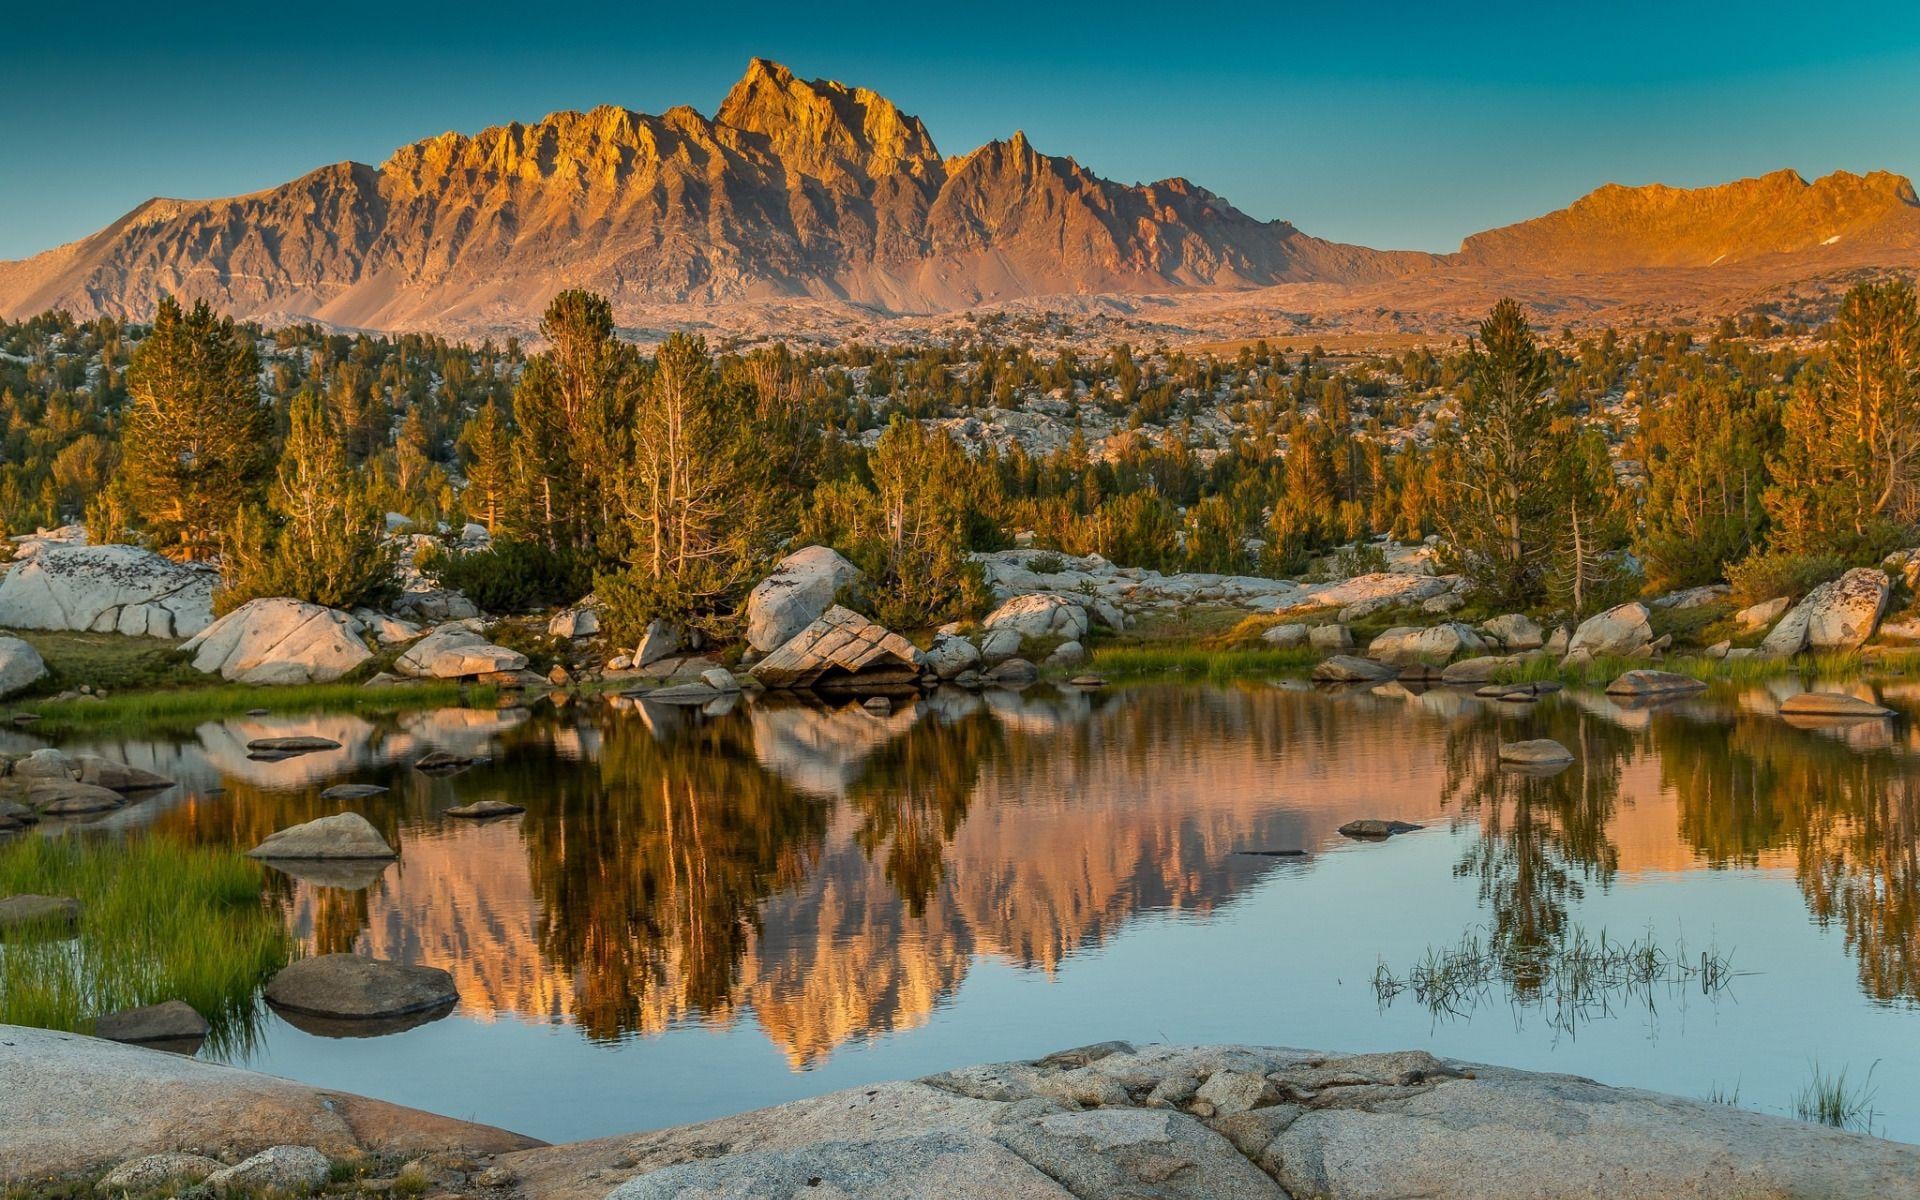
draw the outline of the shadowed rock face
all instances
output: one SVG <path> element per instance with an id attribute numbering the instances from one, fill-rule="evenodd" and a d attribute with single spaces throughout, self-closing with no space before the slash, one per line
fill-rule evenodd
<path id="1" fill-rule="evenodd" d="M 503 1159 L 530 1196 L 601 1197 L 612 1180 L 628 1178 L 610 1194 L 620 1200 L 723 1195 L 786 1195 L 779 1182 L 844 1196 L 1003 1195 L 1025 1197 L 1361 1198 L 1682 1197 L 1915 1194 L 1920 1148 L 1563 1075 L 1543 1075 L 1438 1059 L 1422 1051 L 1355 1055 L 1250 1047 L 1144 1047 L 1105 1043 L 1026 1062 L 968 1068 L 918 1080 L 848 1091 L 692 1126 L 530 1151 Z"/>

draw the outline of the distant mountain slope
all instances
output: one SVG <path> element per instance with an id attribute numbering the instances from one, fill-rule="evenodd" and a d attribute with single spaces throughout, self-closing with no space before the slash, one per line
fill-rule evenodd
<path id="1" fill-rule="evenodd" d="M 19 263 L 0 264 L 0 311 L 16 315 L 61 306 L 83 314 L 145 315 L 163 293 L 207 299 L 236 313 L 268 319 L 301 316 L 352 327 L 399 328 L 530 325 L 554 290 L 590 286 L 625 304 L 711 304 L 809 296 L 902 312 L 932 312 L 1027 295 L 1259 286 L 1298 280 L 1380 279 L 1422 265 L 1428 256 L 1384 253 L 1312 239 L 1283 222 L 1259 222 L 1183 179 L 1123 187 L 1034 149 L 1022 135 L 944 160 L 921 122 L 868 90 L 799 80 L 782 66 L 756 59 L 711 120 L 684 106 L 655 117 L 612 107 L 430 139 L 400 149 L 380 168 L 338 163 L 266 192 L 207 202 L 152 200 L 95 236 Z"/>
<path id="2" fill-rule="evenodd" d="M 1312 238 L 1284 221 L 1259 221 L 1185 179 L 1122 186 L 1034 148 L 1021 134 L 945 159 L 922 123 L 871 90 L 797 78 L 782 66 L 756 58 L 711 118 L 684 106 L 654 117 L 611 106 L 425 140 L 399 149 L 380 167 L 340 162 L 268 191 L 213 201 L 151 200 L 93 236 L 22 261 L 0 263 L 0 316 L 19 317 L 52 308 L 143 319 L 164 294 L 208 301 L 243 318 L 460 334 L 530 331 L 553 292 L 578 285 L 609 294 L 624 324 L 856 328 L 868 318 L 926 315 L 1042 298 L 1261 295 L 1267 310 L 1409 326 L 1434 313 L 1456 318 L 1491 290 L 1519 288 L 1534 302 L 1569 312 L 1607 310 L 1622 293 L 1657 309 L 1663 288 L 1693 304 L 1845 267 L 1920 265 L 1920 206 L 1908 181 L 1888 174 L 1832 175 L 1811 184 L 1790 171 L 1699 190 L 1608 185 L 1554 214 L 1469 237 L 1455 255 L 1375 250 Z"/>
<path id="3" fill-rule="evenodd" d="M 1549 275 L 1656 268 L 1682 268 L 1740 264 L 1776 255 L 1804 255 L 1809 263 L 1843 264 L 1884 260 L 1888 266 L 1920 262 L 1920 199 L 1907 179 L 1881 171 L 1862 176 L 1840 171 L 1810 183 L 1791 170 L 1711 187 L 1683 189 L 1656 184 L 1642 187 L 1604 186 L 1563 209 L 1535 219 L 1473 235 L 1450 260 L 1456 265 Z"/>

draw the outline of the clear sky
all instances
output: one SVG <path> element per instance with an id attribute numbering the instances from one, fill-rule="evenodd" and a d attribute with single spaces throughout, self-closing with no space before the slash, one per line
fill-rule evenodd
<path id="1" fill-rule="evenodd" d="M 686 3 L 654 5 L 343 2 L 257 5 L 103 2 L 9 6 L 0 20 L 0 257 L 20 257 L 93 232 L 150 196 L 211 197 L 268 187 L 342 158 L 377 163 L 406 141 L 608 102 L 655 113 L 684 102 L 710 114 L 753 54 L 781 60 L 798 73 L 872 87 L 923 119 L 948 155 L 1024 128 L 1035 145 L 1127 183 L 1184 174 L 1260 218 L 1284 217 L 1312 234 L 1376 246 L 1452 250 L 1464 234 L 1555 209 L 1605 181 L 1701 185 L 1789 166 L 1811 176 L 1839 168 L 1920 174 L 1920 3 L 1492 3 L 1232 4 L 1181 1 L 985 4 Z"/>

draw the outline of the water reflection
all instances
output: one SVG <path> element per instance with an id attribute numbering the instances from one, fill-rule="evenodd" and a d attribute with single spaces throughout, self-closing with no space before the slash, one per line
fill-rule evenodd
<path id="1" fill-rule="evenodd" d="M 399 863 L 273 872 L 271 888 L 293 929 L 316 952 L 352 949 L 453 970 L 468 1019 L 567 1023 L 597 1043 L 694 1024 L 726 1029 L 749 1015 L 794 1066 L 817 1064 L 845 1044 L 924 1024 L 985 960 L 1050 974 L 1155 912 L 1204 920 L 1269 881 L 1319 869 L 1318 860 L 1253 857 L 1239 850 L 1325 850 L 1348 818 L 1451 819 L 1461 847 L 1453 872 L 1473 884 L 1478 911 L 1433 915 L 1436 945 L 1483 921 L 1523 989 L 1540 950 L 1566 936 L 1576 908 L 1642 871 L 1790 870 L 1812 918 L 1840 929 L 1866 995 L 1883 1003 L 1915 1001 L 1920 856 L 1909 721 L 1872 722 L 1876 729 L 1794 728 L 1777 716 L 1778 686 L 1635 709 L 1589 694 L 1560 695 L 1526 709 L 1487 703 L 1459 690 L 1386 687 L 1331 695 L 1251 683 L 1234 688 L 1146 687 L 1101 692 L 941 693 L 880 716 L 860 708 L 763 701 L 710 712 L 617 698 L 502 710 L 451 709 L 386 720 L 328 717 L 210 722 L 185 739 L 75 744 L 174 776 L 184 786 L 111 819 L 183 841 L 249 847 L 278 828 L 340 810 L 319 793 L 338 782 L 384 783 L 390 791 L 352 802 L 402 854 Z M 1550 736 L 1574 750 L 1576 765 L 1550 777 L 1500 767 L 1501 741 Z M 339 740 L 342 749 L 269 764 L 245 757 L 251 737 L 312 732 Z M 526 806 L 524 816 L 472 826 L 440 817 L 445 808 L 491 797 Z M 428 776 L 410 764 L 432 748 L 490 759 L 455 776 Z M 1903 711 L 1920 699 L 1910 684 L 1869 690 Z"/>

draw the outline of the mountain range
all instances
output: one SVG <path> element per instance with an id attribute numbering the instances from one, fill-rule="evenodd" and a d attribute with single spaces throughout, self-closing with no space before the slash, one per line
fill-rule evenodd
<path id="1" fill-rule="evenodd" d="M 1920 202 L 1907 179 L 1881 172 L 1806 180 L 1790 170 L 1702 189 L 1606 186 L 1549 215 L 1470 236 L 1455 254 L 1378 250 L 1314 238 L 1284 221 L 1260 221 L 1184 178 L 1125 186 L 1038 150 L 1020 133 L 957 157 L 943 157 L 923 123 L 870 90 L 799 78 L 780 64 L 756 58 L 711 118 L 683 105 L 656 116 L 608 106 L 415 142 L 380 164 L 336 163 L 266 191 L 211 201 L 152 199 L 94 235 L 0 268 L 0 315 L 16 318 L 48 309 L 141 319 L 168 293 L 269 323 L 309 320 L 344 328 L 473 334 L 530 331 L 553 292 L 578 285 L 608 294 L 623 325 L 747 329 L 759 322 L 923 318 L 1006 304 L 1155 307 L 1240 313 L 1252 324 L 1278 316 L 1406 328 L 1447 324 L 1504 290 L 1566 317 L 1736 305 L 1794 283 L 1856 270 L 1920 266 Z"/>

